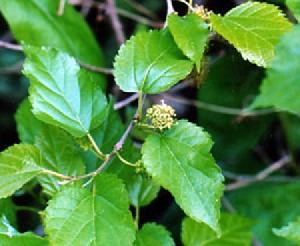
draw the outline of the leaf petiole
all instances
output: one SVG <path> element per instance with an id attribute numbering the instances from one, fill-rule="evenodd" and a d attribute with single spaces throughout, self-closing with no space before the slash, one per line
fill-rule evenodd
<path id="1" fill-rule="evenodd" d="M 98 157 L 103 160 L 107 159 L 106 158 L 106 155 L 100 150 L 95 141 L 91 135 L 92 134 L 87 134 L 87 136 L 89 140 L 92 145 L 93 149 Z"/>
<path id="2" fill-rule="evenodd" d="M 137 230 L 139 227 L 139 217 L 140 211 L 139 206 L 136 206 L 135 209 L 135 224 Z"/>
<path id="3" fill-rule="evenodd" d="M 138 96 L 138 119 L 140 120 L 142 119 L 143 109 L 143 94 L 141 91 Z"/>
<path id="4" fill-rule="evenodd" d="M 137 165 L 128 161 L 122 157 L 118 151 L 116 151 L 116 155 L 119 159 L 120 161 L 129 166 L 136 167 Z"/>

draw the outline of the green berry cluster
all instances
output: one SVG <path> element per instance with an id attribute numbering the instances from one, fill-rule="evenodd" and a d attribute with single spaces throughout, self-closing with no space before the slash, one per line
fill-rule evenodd
<path id="1" fill-rule="evenodd" d="M 152 107 L 147 110 L 146 117 L 151 120 L 151 125 L 152 123 L 153 127 L 162 131 L 162 130 L 171 128 L 175 121 L 176 114 L 174 109 L 170 106 L 165 104 L 163 100 L 162 99 L 161 104 L 158 104 L 152 106 Z"/>
<path id="2" fill-rule="evenodd" d="M 135 170 L 137 174 L 143 174 L 141 175 L 147 174 L 146 168 L 144 166 L 142 160 L 138 160 L 135 164 L 136 165 L 136 169 Z"/>
<path id="3" fill-rule="evenodd" d="M 78 145 L 79 143 L 79 145 L 84 151 L 88 151 L 88 150 L 92 149 L 92 145 L 88 140 L 87 138 L 78 138 L 77 140 L 76 138 Z"/>

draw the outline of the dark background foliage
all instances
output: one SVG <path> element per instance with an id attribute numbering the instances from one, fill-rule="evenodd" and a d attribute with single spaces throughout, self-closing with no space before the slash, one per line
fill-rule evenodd
<path id="1" fill-rule="evenodd" d="M 167 102 L 175 107 L 179 117 L 184 117 L 204 127 L 212 136 L 215 143 L 213 150 L 214 157 L 225 172 L 225 176 L 231 177 L 239 173 L 251 175 L 256 173 L 289 152 L 294 160 L 290 165 L 283 169 L 280 175 L 286 177 L 287 180 L 291 179 L 299 173 L 300 122 L 298 118 L 283 113 L 252 117 L 244 117 L 210 110 L 208 105 L 213 104 L 223 106 L 227 108 L 242 108 L 249 104 L 258 92 L 258 88 L 264 75 L 264 70 L 242 60 L 241 56 L 229 45 L 220 38 L 215 38 L 207 49 L 209 56 L 206 75 L 200 86 L 193 84 L 171 95 L 154 96 L 149 98 L 149 102 L 156 102 L 163 97 Z M 19 142 L 14 117 L 17 107 L 27 94 L 28 82 L 21 72 L 22 64 L 24 57 L 22 53 L 7 49 L 0 49 L 0 150 Z M 117 0 L 117 8 L 123 10 L 120 14 L 121 22 L 127 39 L 138 30 L 150 27 L 140 22 L 148 21 L 152 26 L 161 27 L 165 21 L 166 9 L 165 1 L 160 0 L 144 1 L 137 1 L 139 5 L 129 4 L 133 1 Z M 228 194 L 233 206 L 226 207 L 232 210 L 237 209 L 247 216 L 254 217 L 260 214 L 268 217 L 274 226 L 281 226 L 284 220 L 280 217 L 284 212 L 275 210 L 274 198 L 277 202 L 280 198 L 269 197 L 264 198 L 252 190 L 266 189 L 268 194 L 267 186 L 258 184 L 256 188 L 250 187 L 246 197 L 242 191 Z M 77 10 L 82 12 L 93 31 L 103 51 L 107 68 L 112 66 L 113 59 L 119 47 L 117 39 L 106 12 L 105 5 L 101 10 L 94 7 L 76 6 Z M 149 206 L 141 209 L 141 222 L 150 221 L 156 221 L 166 225 L 178 243 L 180 238 L 180 228 L 183 214 L 167 191 L 162 190 L 158 198 Z M 34 212 L 20 210 L 17 215 L 17 223 L 19 231 L 38 230 L 40 221 Z M 217 13 L 223 14 L 233 7 L 244 1 L 238 0 L 214 1 L 208 0 L 203 2 L 199 0 L 195 2 Z M 14 203 L 23 206 L 33 205 L 40 210 L 43 203 L 36 200 L 32 205 L 34 194 L 23 192 L 14 197 Z M 0 40 L 13 43 L 14 39 L 4 19 L 0 16 Z M 108 81 L 109 93 L 114 95 L 119 101 L 129 96 L 117 90 L 112 76 L 107 76 Z M 174 2 L 175 9 L 182 15 L 187 11 L 186 6 L 178 2 Z M 140 5 L 149 11 L 148 16 L 135 8 Z M 286 11 L 283 1 L 270 1 L 277 4 Z M 275 189 L 281 184 L 269 184 L 277 192 L 281 188 Z M 248 205 L 255 200 L 259 202 L 250 209 Z M 122 110 L 122 118 L 126 121 L 127 111 Z M 290 207 L 287 203 L 284 211 L 288 213 Z M 263 230 L 264 226 L 260 224 L 257 230 Z M 274 236 L 269 236 L 268 242 L 272 242 Z M 266 211 L 266 203 L 271 211 Z M 199 106 L 198 102 L 207 103 Z M 259 199 L 263 200 L 260 204 Z"/>

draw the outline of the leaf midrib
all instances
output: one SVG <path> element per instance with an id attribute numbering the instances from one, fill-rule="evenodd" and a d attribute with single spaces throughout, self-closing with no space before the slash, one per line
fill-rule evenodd
<path id="1" fill-rule="evenodd" d="M 192 188 L 192 189 L 198 198 L 201 202 L 201 203 L 204 208 L 206 213 L 209 214 L 209 209 L 207 209 L 207 205 L 199 195 L 191 181 L 189 177 L 185 171 L 177 157 L 175 155 L 170 148 L 166 140 L 163 139 L 165 138 L 161 138 L 161 140 L 164 144 L 169 152 L 176 162 L 178 166 L 182 171 L 186 179 Z M 200 219 L 196 218 L 194 218 L 198 220 Z"/>
<path id="2" fill-rule="evenodd" d="M 169 47 L 162 52 L 149 64 L 147 69 L 144 75 L 144 77 L 141 85 L 140 92 L 143 92 L 144 86 L 150 72 L 152 68 L 162 56 L 163 56 L 173 47 Z M 137 82 L 136 83 L 137 85 Z"/>

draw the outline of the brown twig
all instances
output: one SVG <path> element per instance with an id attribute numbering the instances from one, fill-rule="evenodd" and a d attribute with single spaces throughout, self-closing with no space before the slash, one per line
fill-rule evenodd
<path id="1" fill-rule="evenodd" d="M 0 74 L 19 74 L 21 72 L 23 65 L 24 61 L 22 60 L 16 63 L 11 65 L 12 66 L 7 66 L 0 69 Z"/>
<path id="2" fill-rule="evenodd" d="M 139 12 L 153 19 L 158 19 L 158 16 L 154 13 L 141 4 L 134 0 L 125 0 L 129 5 Z"/>
<path id="3" fill-rule="evenodd" d="M 41 173 L 52 175 L 64 180 L 61 184 L 65 184 L 76 181 L 92 177 L 92 178 L 104 171 L 110 162 L 111 159 L 115 156 L 117 152 L 121 150 L 129 135 L 133 128 L 136 121 L 136 113 L 135 116 L 130 123 L 124 133 L 119 140 L 115 145 L 113 150 L 107 155 L 106 154 L 105 159 L 103 163 L 94 171 L 83 175 L 77 176 L 68 176 L 51 170 L 45 169 Z"/>
<path id="4" fill-rule="evenodd" d="M 264 109 L 260 110 L 250 111 L 246 109 L 232 108 L 222 106 L 199 101 L 195 100 L 192 100 L 177 96 L 166 94 L 163 95 L 169 100 L 173 101 L 192 106 L 206 110 L 218 113 L 230 115 L 235 115 L 245 117 L 254 117 L 258 116 L 265 115 L 277 112 L 279 112 L 273 109 Z"/>
<path id="5" fill-rule="evenodd" d="M 279 160 L 275 162 L 269 166 L 265 169 L 260 172 L 256 175 L 252 177 L 246 178 L 239 177 L 236 181 L 230 184 L 226 185 L 225 189 L 226 191 L 230 191 L 238 189 L 252 184 L 258 182 L 262 181 L 276 171 L 280 169 L 288 163 L 289 163 L 291 159 L 290 156 L 286 155 Z"/>
<path id="6" fill-rule="evenodd" d="M 104 74 L 109 75 L 113 75 L 113 69 L 96 66 L 89 64 L 84 63 L 78 60 L 77 59 L 78 64 L 82 67 L 90 71 Z M 12 44 L 7 42 L 1 41 L 0 42 L 0 48 L 4 48 L 17 51 L 23 51 L 23 49 L 21 45 Z"/>
<path id="7" fill-rule="evenodd" d="M 113 75 L 113 69 L 109 68 L 105 68 L 101 67 L 88 64 L 82 62 L 77 60 L 77 61 L 80 65 L 82 67 L 88 70 L 93 72 L 100 73 L 107 75 Z"/>
<path id="8" fill-rule="evenodd" d="M 225 195 L 222 197 L 222 203 L 225 209 L 226 208 L 229 212 L 233 213 L 236 213 L 237 211 L 233 206 Z"/>
<path id="9" fill-rule="evenodd" d="M 164 25 L 164 23 L 162 22 L 153 21 L 144 17 L 130 12 L 123 9 L 117 8 L 117 12 L 119 15 L 135 21 L 142 24 L 156 28 L 162 28 Z"/>
<path id="10" fill-rule="evenodd" d="M 119 102 L 118 102 L 114 105 L 114 109 L 117 110 L 118 110 L 125 107 L 126 106 L 135 101 L 138 99 L 139 95 L 137 92 L 129 97 Z M 192 80 L 186 80 L 180 83 L 179 83 L 170 89 L 169 92 L 170 92 L 174 93 L 186 88 L 187 87 L 192 83 Z"/>
<path id="11" fill-rule="evenodd" d="M 81 11 L 80 11 L 83 16 L 86 17 L 88 14 L 93 5 L 93 1 L 91 0 L 86 0 L 82 2 L 82 6 Z"/>
<path id="12" fill-rule="evenodd" d="M 123 108 L 136 100 L 137 100 L 139 95 L 137 94 L 139 93 L 136 93 L 132 95 L 123 100 L 116 103 L 115 102 L 114 108 L 115 110 L 119 110 Z"/>
<path id="13" fill-rule="evenodd" d="M 125 41 L 125 36 L 124 31 L 118 16 L 116 9 L 115 1 L 113 0 L 108 0 L 106 2 L 107 4 L 106 8 L 106 12 L 110 19 L 111 24 L 116 36 L 117 41 L 120 45 L 124 43 Z"/>
<path id="14" fill-rule="evenodd" d="M 17 51 L 21 51 L 23 50 L 22 46 L 14 44 L 8 43 L 9 42 L 0 41 L 0 48 L 4 48 Z"/>
<path id="15" fill-rule="evenodd" d="M 129 124 L 127 128 L 117 143 L 114 145 L 114 149 L 107 155 L 105 155 L 105 159 L 103 163 L 94 171 L 80 176 L 69 176 L 61 174 L 51 170 L 46 169 L 42 171 L 43 173 L 52 175 L 60 178 L 64 180 L 64 181 L 60 183 L 65 184 L 76 181 L 91 177 L 93 178 L 106 169 L 106 168 L 110 162 L 110 161 L 117 153 L 117 152 L 121 150 L 134 126 L 138 118 L 138 110 Z M 144 97 L 142 102 L 143 104 L 144 99 Z M 102 151 L 101 154 L 102 156 Z"/>

